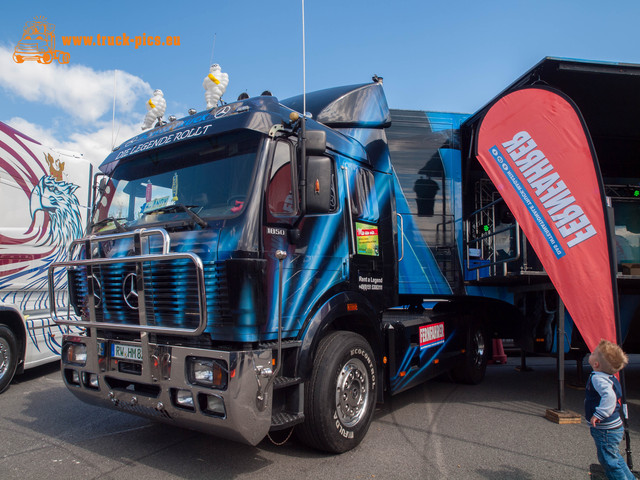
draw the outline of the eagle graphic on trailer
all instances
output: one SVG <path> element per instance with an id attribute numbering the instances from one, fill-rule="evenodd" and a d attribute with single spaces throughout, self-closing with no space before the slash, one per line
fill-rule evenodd
<path id="1" fill-rule="evenodd" d="M 80 156 L 60 152 L 47 147 L 4 123 L 0 123 L 0 199 L 5 207 L 1 212 L 0 231 L 0 393 L 8 387 L 15 373 L 59 359 L 63 329 L 54 323 L 49 313 L 48 278 L 48 267 L 53 263 L 67 260 L 69 242 L 82 236 L 87 215 L 88 187 L 91 176 L 91 163 Z M 55 286 L 63 291 L 66 287 L 66 275 L 57 274 L 54 278 Z M 57 307 L 66 308 L 66 298 L 61 292 L 55 296 Z"/>

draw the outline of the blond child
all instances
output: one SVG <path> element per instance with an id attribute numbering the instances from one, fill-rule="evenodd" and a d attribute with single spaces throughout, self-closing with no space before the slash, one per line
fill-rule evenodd
<path id="1" fill-rule="evenodd" d="M 621 413 L 621 386 L 615 374 L 627 365 L 628 357 L 618 345 L 602 339 L 599 344 L 589 357 L 589 363 L 593 369 L 586 386 L 585 397 L 585 417 L 591 426 L 590 430 L 596 446 L 598 459 L 609 479 L 631 480 L 635 478 L 626 464 L 619 450 L 619 445 L 622 439 L 624 431 Z"/>

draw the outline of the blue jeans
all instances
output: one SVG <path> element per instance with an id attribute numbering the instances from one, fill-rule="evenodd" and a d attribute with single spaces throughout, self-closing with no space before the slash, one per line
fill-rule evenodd
<path id="1" fill-rule="evenodd" d="M 604 469 L 608 479 L 613 480 L 634 480 L 635 478 L 628 467 L 620 453 L 619 446 L 624 433 L 623 426 L 616 428 L 607 430 L 603 430 L 590 427 L 591 434 L 595 442 L 598 460 Z"/>

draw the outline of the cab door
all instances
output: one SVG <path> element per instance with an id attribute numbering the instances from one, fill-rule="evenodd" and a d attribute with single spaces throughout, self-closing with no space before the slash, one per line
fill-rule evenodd
<path id="1" fill-rule="evenodd" d="M 385 286 L 390 279 L 385 279 L 383 264 L 383 250 L 381 244 L 381 239 L 384 234 L 381 230 L 379 200 L 375 182 L 374 173 L 369 169 L 359 165 L 350 165 L 343 168 L 347 196 L 345 200 L 347 204 L 350 239 L 351 267 L 351 283 L 358 291 L 364 294 L 375 304 L 383 302 Z"/>
<path id="2" fill-rule="evenodd" d="M 280 249 L 288 254 L 282 262 L 283 274 L 283 336 L 295 336 L 314 306 L 323 300 L 331 289 L 340 283 L 346 281 L 348 252 L 348 238 L 344 230 L 343 210 L 338 200 L 338 190 L 335 158 L 324 157 L 330 165 L 331 171 L 328 182 L 324 181 L 317 184 L 315 179 L 308 179 L 317 189 L 328 189 L 332 198 L 329 213 L 300 215 L 300 195 L 298 191 L 298 173 L 294 167 L 295 147 L 288 139 L 276 139 L 268 172 L 265 198 L 263 235 L 264 243 L 264 253 L 268 266 L 266 286 L 269 304 L 267 336 L 277 336 L 277 304 L 280 264 L 275 252 Z"/>

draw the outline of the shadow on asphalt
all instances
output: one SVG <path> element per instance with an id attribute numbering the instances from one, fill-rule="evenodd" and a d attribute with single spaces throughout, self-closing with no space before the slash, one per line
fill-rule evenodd
<path id="1" fill-rule="evenodd" d="M 57 371 L 60 371 L 60 361 L 56 361 L 50 363 L 29 369 L 24 371 L 24 373 L 15 376 L 10 385 L 19 384 L 31 381 L 37 378 L 45 376 Z"/>
<path id="2" fill-rule="evenodd" d="M 295 440 L 295 433 L 282 448 L 267 438 L 255 447 L 238 444 L 204 434 L 84 404 L 69 393 L 60 380 L 44 390 L 25 392 L 22 419 L 10 420 L 18 426 L 32 430 L 37 437 L 47 436 L 87 450 L 87 460 L 96 462 L 96 471 L 100 471 L 99 459 L 114 459 L 114 468 L 123 463 L 143 463 L 166 473 L 183 478 L 202 478 L 203 473 L 215 471 L 219 479 L 258 471 L 275 462 L 264 456 L 265 452 L 286 457 L 321 459 L 333 456 L 310 449 Z M 429 401 L 446 402 L 454 394 L 457 401 L 470 405 L 502 401 L 499 411 L 510 407 L 522 414 L 542 416 L 545 408 L 555 408 L 557 379 L 555 365 L 548 360 L 529 363 L 534 372 L 517 372 L 514 364 L 489 366 L 483 387 L 455 384 L 446 377 L 437 378 L 393 397 L 375 411 L 374 422 L 382 421 L 412 403 Z M 636 356 L 636 362 L 627 369 L 627 384 L 633 386 L 629 392 L 632 419 L 640 413 L 640 356 Z M 59 376 L 59 363 L 54 363 L 30 370 L 15 379 L 12 388 L 51 374 Z M 503 465 L 497 470 L 477 472 L 489 479 L 510 478 L 529 479 L 532 475 L 513 466 Z M 580 410 L 584 394 L 582 390 L 566 389 L 568 407 Z M 272 437 L 277 444 L 285 441 L 289 431 L 275 433 Z M 567 383 L 575 376 L 575 362 L 566 369 Z M 545 394 L 532 399 L 532 384 Z M 591 478 L 595 480 L 598 474 L 596 467 Z M 637 421 L 632 426 L 637 437 Z M 69 425 L 68 429 L 61 430 L 59 425 Z M 523 405 L 511 407 L 520 401 Z"/>

